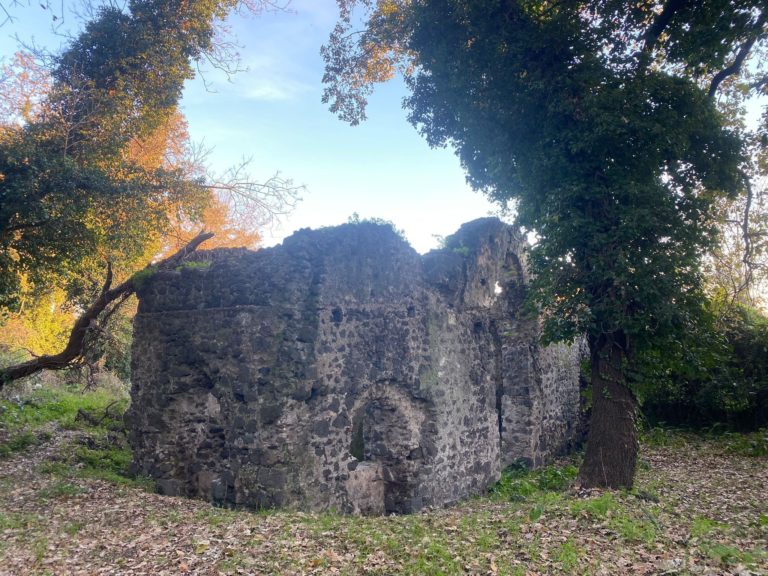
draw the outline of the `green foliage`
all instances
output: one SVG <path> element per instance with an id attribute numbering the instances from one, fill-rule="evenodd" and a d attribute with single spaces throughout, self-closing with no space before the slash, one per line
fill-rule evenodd
<path id="1" fill-rule="evenodd" d="M 70 536 L 74 536 L 82 530 L 86 526 L 84 522 L 72 522 L 64 525 L 64 532 Z"/>
<path id="2" fill-rule="evenodd" d="M 178 266 L 175 270 L 176 272 L 189 271 L 205 271 L 209 269 L 211 265 L 211 261 L 201 261 L 189 260 Z"/>
<path id="3" fill-rule="evenodd" d="M 703 542 L 700 546 L 707 556 L 725 566 L 741 564 L 753 564 L 760 558 L 765 556 L 765 552 L 760 550 L 750 551 L 741 550 L 735 547 L 717 542 Z"/>
<path id="4" fill-rule="evenodd" d="M 564 572 L 566 573 L 573 574 L 578 564 L 579 559 L 583 554 L 571 540 L 568 540 L 563 543 L 557 551 L 554 558 L 556 562 L 560 563 Z"/>
<path id="5" fill-rule="evenodd" d="M 58 481 L 42 489 L 39 493 L 40 497 L 44 499 L 60 499 L 79 495 L 87 491 L 81 486 L 65 481 Z"/>
<path id="6" fill-rule="evenodd" d="M 655 447 L 670 447 L 679 448 L 687 444 L 686 436 L 678 430 L 667 427 L 660 427 L 656 426 L 648 429 L 644 431 L 641 437 L 641 441 L 645 444 Z"/>
<path id="7" fill-rule="evenodd" d="M 630 542 L 642 542 L 650 545 L 655 541 L 657 534 L 657 523 L 653 515 L 653 510 L 646 511 L 643 518 L 638 518 L 636 513 L 632 513 L 612 492 L 607 492 L 599 496 L 572 502 L 570 506 L 571 513 L 578 517 L 586 517 L 594 521 L 607 521 L 607 525 L 613 530 L 624 540 Z"/>
<path id="8" fill-rule="evenodd" d="M 108 416 L 103 419 L 96 430 L 105 433 L 110 429 L 122 429 L 122 415 L 129 404 L 126 398 L 115 398 L 113 394 L 102 391 L 96 391 L 83 394 L 64 390 L 43 388 L 34 392 L 30 397 L 23 400 L 0 400 L 0 457 L 7 457 L 16 452 L 38 445 L 50 438 L 49 425 L 54 424 L 69 429 L 95 429 L 87 421 L 77 418 L 80 411 L 94 414 L 105 414 L 109 406 Z"/>
<path id="9" fill-rule="evenodd" d="M 542 516 L 544 512 L 544 506 L 540 503 L 535 503 L 528 513 L 528 518 L 531 522 L 535 522 L 539 520 Z"/>
<path id="10" fill-rule="evenodd" d="M 11 436 L 9 440 L 0 443 L 0 458 L 5 458 L 10 456 L 16 452 L 22 451 L 38 444 L 38 438 L 33 432 L 23 432 L 23 433 Z"/>
<path id="11" fill-rule="evenodd" d="M 40 472 L 58 477 L 57 481 L 45 489 L 41 496 L 47 498 L 64 498 L 82 493 L 81 485 L 74 480 L 78 478 L 98 478 L 114 483 L 135 486 L 148 490 L 153 489 L 153 482 L 144 478 L 131 478 L 128 471 L 133 456 L 124 438 L 122 416 L 128 404 L 127 398 L 103 391 L 77 393 L 64 390 L 44 388 L 35 392 L 31 397 L 23 401 L 3 400 L 0 404 L 0 437 L 8 438 L 0 444 L 0 457 L 41 443 L 51 437 L 48 431 L 52 425 L 83 431 L 82 443 L 71 446 L 63 452 L 59 460 L 42 463 Z M 80 418 L 81 413 L 89 414 L 91 418 Z"/>
<path id="12" fill-rule="evenodd" d="M 463 246 L 458 246 L 451 249 L 453 251 L 452 252 L 465 258 L 469 256 L 470 252 L 470 247 L 466 246 L 461 245 Z"/>
<path id="13" fill-rule="evenodd" d="M 127 447 L 121 446 L 114 447 L 107 446 L 97 448 L 79 447 L 76 451 L 74 461 L 79 476 L 103 479 L 114 483 L 125 484 L 135 484 L 135 480 L 129 477 L 129 467 L 132 460 L 132 453 Z"/>
<path id="14" fill-rule="evenodd" d="M 366 218 L 361 218 L 357 212 L 355 212 L 350 216 L 348 218 L 347 223 L 356 225 L 365 224 L 370 224 L 389 227 L 396 235 L 407 242 L 407 239 L 404 230 L 400 229 L 391 221 L 376 217 Z"/>
<path id="15" fill-rule="evenodd" d="M 677 429 L 666 427 L 656 427 L 646 430 L 642 435 L 642 442 L 650 446 L 678 449 L 690 445 L 698 445 L 706 441 L 721 451 L 727 453 L 745 457 L 763 457 L 768 455 L 768 428 L 760 429 L 747 433 L 732 432 L 720 425 L 715 425 L 708 429 L 701 430 L 683 429 Z"/>
<path id="16" fill-rule="evenodd" d="M 393 58 L 404 57 L 410 95 L 405 101 L 409 119 L 432 147 L 453 146 L 472 186 L 504 205 L 515 202 L 518 223 L 538 236 L 529 258 L 532 273 L 530 300 L 543 312 L 545 341 L 569 341 L 586 334 L 593 361 L 614 364 L 613 390 L 634 383 L 630 373 L 637 354 L 664 349 L 693 324 L 701 298 L 701 256 L 716 244 L 716 202 L 744 191 L 743 139 L 717 108 L 715 95 L 722 81 L 718 73 L 743 46 L 765 50 L 766 15 L 759 0 L 721 0 L 710 3 L 669 3 L 671 19 L 660 18 L 657 4 L 613 0 L 580 2 L 476 0 L 368 1 L 340 0 L 341 19 L 323 53 L 326 63 L 324 100 L 344 119 L 354 123 L 364 118 L 365 100 L 372 83 L 386 79 Z M 633 434 L 634 397 L 622 390 L 628 414 L 609 422 L 609 403 L 593 397 L 593 428 L 609 432 L 589 440 L 582 480 L 592 484 L 629 485 L 632 481 L 635 442 L 625 439 Z M 367 6 L 368 20 L 360 35 L 352 34 L 354 5 Z M 601 480 L 596 452 L 605 448 L 612 474 Z M 606 371 L 598 366 L 592 376 L 600 379 Z M 739 65 L 728 69 L 738 75 Z"/>
<path id="17" fill-rule="evenodd" d="M 714 440 L 724 447 L 726 451 L 737 455 L 751 457 L 763 457 L 768 456 L 768 428 L 763 428 L 750 433 L 739 433 L 727 432 L 715 435 Z"/>
<path id="18" fill-rule="evenodd" d="M 0 530 L 11 530 L 26 529 L 39 523 L 40 519 L 36 516 L 30 514 L 20 513 L 0 513 Z"/>
<path id="19" fill-rule="evenodd" d="M 106 327 L 109 337 L 100 339 L 92 343 L 87 351 L 89 361 L 96 362 L 103 359 L 104 370 L 113 374 L 124 383 L 130 383 L 130 376 L 131 358 L 130 354 L 133 332 L 133 326 L 132 317 L 127 314 L 118 312 L 109 318 Z"/>
<path id="20" fill-rule="evenodd" d="M 657 532 L 655 525 L 651 522 L 637 519 L 625 514 L 623 514 L 611 519 L 609 525 L 612 529 L 616 530 L 623 539 L 629 542 L 642 542 L 647 544 L 651 544 L 656 540 Z"/>
<path id="21" fill-rule="evenodd" d="M 666 346 L 645 352 L 638 360 L 637 388 L 643 403 L 643 411 L 652 426 L 664 422 L 669 425 L 708 428 L 717 425 L 740 430 L 753 430 L 768 425 L 768 319 L 756 310 L 741 305 L 729 306 L 718 305 L 716 301 L 710 301 L 695 329 Z"/>
<path id="22" fill-rule="evenodd" d="M 715 530 L 723 528 L 725 525 L 705 517 L 698 516 L 693 519 L 690 531 L 692 537 L 699 538 L 709 534 Z"/>
<path id="23" fill-rule="evenodd" d="M 50 92 L 41 96 L 41 110 L 26 124 L 0 124 L 0 307 L 18 308 L 23 288 L 57 285 L 89 294 L 93 288 L 83 281 L 95 267 L 103 268 L 105 258 L 128 270 L 169 226 L 169 212 L 182 219 L 197 217 L 212 197 L 203 182 L 181 170 L 147 165 L 131 157 L 128 145 L 149 137 L 166 123 L 174 112 L 185 80 L 194 77 L 192 61 L 213 48 L 214 24 L 238 3 L 231 0 L 181 3 L 158 0 L 132 0 L 125 9 L 103 6 L 63 53 L 54 59 Z"/>
<path id="24" fill-rule="evenodd" d="M 553 491 L 560 492 L 568 489 L 577 475 L 577 468 L 571 465 L 568 465 L 561 468 L 553 466 L 548 466 L 539 470 L 536 475 L 536 482 L 540 490 L 547 491 Z"/>
<path id="25" fill-rule="evenodd" d="M 151 267 L 146 267 L 134 273 L 131 278 L 136 291 L 140 291 L 147 283 L 157 272 L 157 268 Z"/>
<path id="26" fill-rule="evenodd" d="M 502 473 L 500 480 L 488 489 L 490 495 L 501 500 L 516 501 L 523 501 L 535 496 L 539 496 L 547 492 L 563 492 L 570 487 L 577 475 L 577 468 L 571 465 L 557 466 L 552 465 L 536 470 L 529 470 L 523 461 L 507 467 Z"/>
<path id="27" fill-rule="evenodd" d="M 721 190 L 736 191 L 738 183 L 739 142 L 724 129 L 713 104 L 692 81 L 625 61 L 621 72 L 595 52 L 595 46 L 616 36 L 613 22 L 596 31 L 582 23 L 581 6 L 565 4 L 541 18 L 534 3 L 518 3 L 507 10 L 493 0 L 472 3 L 444 0 L 412 4 L 413 29 L 407 47 L 419 55 L 420 67 L 409 81 L 413 93 L 407 101 L 411 119 L 432 145 L 454 145 L 473 185 L 501 201 L 518 200 L 518 222 L 540 236 L 530 258 L 535 275 L 533 297 L 546 313 L 546 329 L 549 339 L 567 339 L 583 333 L 591 335 L 623 331 L 638 345 L 673 329 L 685 315 L 684 306 L 698 282 L 696 255 L 713 237 L 713 226 L 706 223 L 710 199 Z M 716 152 L 711 157 L 701 154 L 702 147 Z"/>
<path id="28" fill-rule="evenodd" d="M 574 502 L 571 506 L 571 513 L 578 514 L 583 512 L 594 518 L 605 518 L 611 512 L 619 509 L 620 505 L 612 493 L 608 492 L 597 497 Z"/>
<path id="29" fill-rule="evenodd" d="M 127 398 L 115 398 L 113 394 L 99 390 L 85 393 L 73 392 L 65 390 L 44 388 L 34 392 L 32 396 L 21 401 L 0 400 L 0 425 L 4 429 L 11 431 L 25 429 L 36 429 L 48 423 L 56 423 L 66 429 L 76 429 L 86 427 L 87 423 L 76 420 L 79 410 L 92 413 L 104 413 L 107 407 L 113 405 L 110 409 L 111 418 L 105 419 L 102 425 L 105 429 L 110 425 L 118 423 L 128 405 Z"/>

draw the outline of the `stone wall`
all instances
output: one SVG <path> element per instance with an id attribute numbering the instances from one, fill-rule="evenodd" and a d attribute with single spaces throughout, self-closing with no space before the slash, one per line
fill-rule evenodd
<path id="1" fill-rule="evenodd" d="M 512 228 L 495 219 L 483 219 L 464 225 L 444 249 L 420 256 L 388 227 L 365 223 L 296 233 L 279 246 L 258 251 L 216 250 L 196 255 L 201 264 L 151 276 L 139 290 L 140 307 L 134 323 L 132 406 L 127 416 L 136 472 L 156 478 L 161 492 L 203 497 L 215 502 L 260 507 L 292 506 L 366 513 L 413 512 L 425 506 L 442 505 L 484 490 L 510 461 L 522 458 L 536 465 L 569 448 L 579 432 L 579 350 L 575 347 L 539 347 L 538 318 L 526 316 L 519 308 L 526 291 L 522 240 Z"/>

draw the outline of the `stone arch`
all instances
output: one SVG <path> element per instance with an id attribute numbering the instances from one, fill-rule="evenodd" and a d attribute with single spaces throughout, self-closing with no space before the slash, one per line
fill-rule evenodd
<path id="1" fill-rule="evenodd" d="M 421 401 L 411 396 L 396 384 L 371 386 L 360 396 L 351 409 L 351 423 L 347 443 L 355 468 L 350 475 L 354 485 L 349 496 L 353 507 L 372 512 L 401 513 L 413 512 L 421 508 L 421 499 L 419 495 L 419 477 L 424 458 L 422 437 L 424 432 L 425 412 Z M 368 487 L 363 493 L 358 485 L 365 476 Z"/>

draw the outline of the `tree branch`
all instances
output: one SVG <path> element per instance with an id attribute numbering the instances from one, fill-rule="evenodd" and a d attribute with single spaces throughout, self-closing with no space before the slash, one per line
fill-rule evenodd
<path id="1" fill-rule="evenodd" d="M 0 231 L 0 235 L 7 235 L 10 233 L 22 230 L 41 227 L 49 223 L 51 221 L 47 219 L 48 220 L 35 221 L 35 222 L 19 224 L 11 225 L 4 228 Z"/>
<path id="2" fill-rule="evenodd" d="M 44 355 L 25 362 L 0 369 L 0 388 L 11 382 L 31 375 L 46 369 L 51 370 L 59 370 L 72 366 L 83 356 L 87 335 L 97 321 L 101 313 L 115 300 L 122 299 L 135 292 L 134 275 L 124 282 L 111 289 L 112 277 L 112 266 L 108 263 L 106 279 L 101 291 L 97 298 L 76 321 L 71 331 L 66 347 L 60 353 L 53 355 Z M 155 264 L 151 264 L 146 267 L 158 270 L 173 269 L 190 254 L 195 251 L 200 244 L 212 237 L 212 233 L 201 232 L 186 245 L 174 254 Z"/>
<path id="3" fill-rule="evenodd" d="M 755 90 L 761 90 L 764 86 L 768 86 L 768 74 L 767 74 L 756 80 L 749 85 L 749 88 Z"/>
<path id="4" fill-rule="evenodd" d="M 767 16 L 765 11 L 756 23 L 756 33 L 744 43 L 737 54 L 733 63 L 717 73 L 712 79 L 708 93 L 708 98 L 713 98 L 718 90 L 720 84 L 728 77 L 739 73 L 744 62 L 754 44 L 760 35 L 760 31 L 766 22 Z"/>
<path id="5" fill-rule="evenodd" d="M 643 36 L 644 40 L 643 52 L 650 52 L 663 31 L 668 25 L 676 13 L 686 5 L 689 0 L 668 0 L 661 11 L 654 19 L 654 20 Z"/>

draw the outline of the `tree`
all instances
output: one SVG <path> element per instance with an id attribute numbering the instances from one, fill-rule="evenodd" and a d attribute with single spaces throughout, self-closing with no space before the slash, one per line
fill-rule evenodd
<path id="1" fill-rule="evenodd" d="M 759 130 L 756 134 L 751 134 L 747 140 L 750 160 L 747 172 L 749 179 L 746 193 L 734 199 L 727 199 L 720 203 L 718 210 L 721 232 L 720 242 L 707 260 L 706 275 L 708 291 L 722 303 L 720 307 L 724 315 L 738 312 L 728 309 L 737 306 L 759 307 L 766 304 L 765 298 L 768 288 L 768 152 L 763 131 Z"/>
<path id="2" fill-rule="evenodd" d="M 246 231 L 237 226 L 265 222 L 293 207 L 300 189 L 279 176 L 262 183 L 250 178 L 241 165 L 219 179 L 208 171 L 198 150 L 189 144 L 185 121 L 176 108 L 184 81 L 194 76 L 194 62 L 221 48 L 216 36 L 217 22 L 242 3 L 235 0 L 208 2 L 180 2 L 173 0 L 134 0 L 123 10 L 111 5 L 98 9 L 83 31 L 47 70 L 25 54 L 3 72 L 3 96 L 0 105 L 0 313 L 18 313 L 25 299 L 43 298 L 52 287 L 65 288 L 76 309 L 89 311 L 106 261 L 120 284 L 159 253 L 168 253 L 188 242 L 203 225 L 214 225 L 229 242 L 255 243 L 258 236 L 252 227 Z M 250 10 L 272 5 L 272 1 L 242 2 Z M 168 241 L 180 227 L 184 229 L 184 238 Z M 56 359 L 49 367 L 66 365 Z M 71 360 L 71 345 L 63 354 Z"/>
<path id="3" fill-rule="evenodd" d="M 240 170 L 231 178 L 217 179 L 207 172 L 186 144 L 170 163 L 156 152 L 167 145 L 184 81 L 194 75 L 193 60 L 215 47 L 215 22 L 238 4 L 235 0 L 216 2 L 187 2 L 140 0 L 129 3 L 129 13 L 113 7 L 102 8 L 77 39 L 55 60 L 48 80 L 34 83 L 49 89 L 31 98 L 28 78 L 38 78 L 37 68 L 28 64 L 9 84 L 17 89 L 3 94 L 17 94 L 15 109 L 7 112 L 0 133 L 0 306 L 13 310 L 18 307 L 21 282 L 33 287 L 96 275 L 92 266 L 111 259 L 119 269 L 135 269 L 144 264 L 148 248 L 171 230 L 172 221 L 199 222 L 205 210 L 219 202 L 262 221 L 291 209 L 300 190 L 284 179 L 272 179 L 264 183 L 255 181 Z M 155 140 L 154 158 L 145 148 Z"/>
<path id="4" fill-rule="evenodd" d="M 109 266 L 105 282 L 98 296 L 83 312 L 78 318 L 71 331 L 65 348 L 61 352 L 54 354 L 37 356 L 31 360 L 0 369 L 0 388 L 8 383 L 34 374 L 43 370 L 60 370 L 77 364 L 88 350 L 88 339 L 98 338 L 98 333 L 103 324 L 137 288 L 141 278 L 141 274 L 135 274 L 116 286 L 112 287 L 113 275 Z M 158 263 L 148 265 L 144 270 L 144 274 L 152 274 L 158 271 L 175 269 L 202 243 L 213 236 L 209 233 L 200 233 L 177 252 Z"/>
<path id="5" fill-rule="evenodd" d="M 735 196 L 744 188 L 742 139 L 738 131 L 728 127 L 715 102 L 719 90 L 742 74 L 749 54 L 766 51 L 768 13 L 760 1 L 737 0 L 642 2 L 603 0 L 565 2 L 545 0 L 340 0 L 341 19 L 323 53 L 326 63 L 324 100 L 344 119 L 354 123 L 364 118 L 366 97 L 380 64 L 404 58 L 410 95 L 404 102 L 410 121 L 433 146 L 454 146 L 471 184 L 501 203 L 516 202 L 518 223 L 538 236 L 530 260 L 533 276 L 531 299 L 542 310 L 546 340 L 567 340 L 586 333 L 591 361 L 592 411 L 585 459 L 579 474 L 584 486 L 632 487 L 637 453 L 636 425 L 637 401 L 631 385 L 639 356 L 673 341 L 697 315 L 701 304 L 701 256 L 716 243 L 715 200 Z M 357 3 L 368 9 L 364 30 L 354 33 L 352 8 Z"/>

